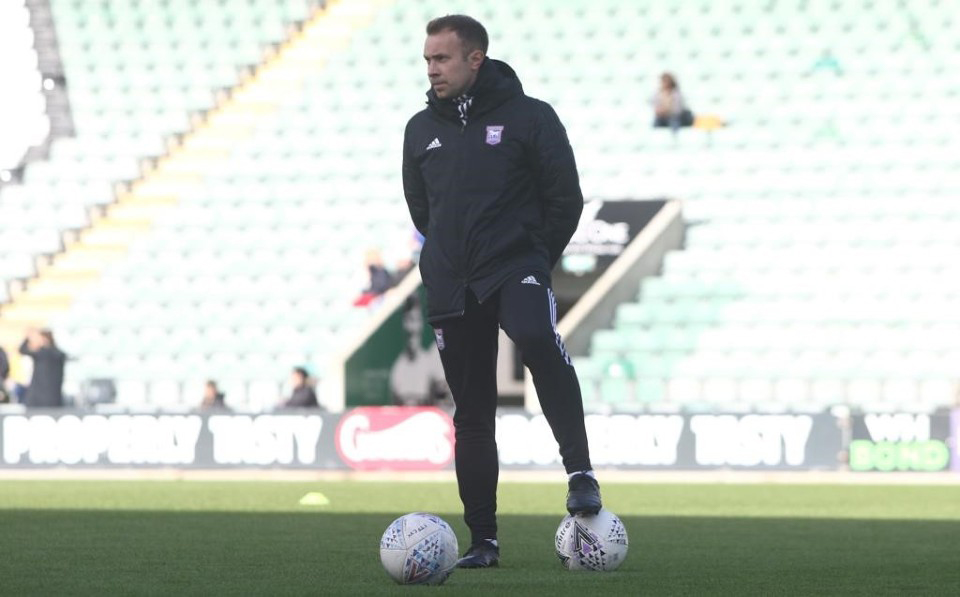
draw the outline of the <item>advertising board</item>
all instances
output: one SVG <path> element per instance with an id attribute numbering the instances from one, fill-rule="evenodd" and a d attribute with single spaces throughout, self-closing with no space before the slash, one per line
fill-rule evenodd
<path id="1" fill-rule="evenodd" d="M 333 447 L 332 430 L 336 426 L 337 416 L 306 411 L 277 414 L 98 414 L 85 411 L 58 411 L 50 410 L 0 416 L 0 467 L 34 468 L 46 467 L 100 468 L 107 467 L 188 468 L 263 467 L 308 468 L 337 468 L 341 466 Z"/>
<path id="2" fill-rule="evenodd" d="M 339 414 L 302 410 L 267 414 L 217 413 L 158 414 L 109 414 L 86 411 L 40 410 L 0 415 L 0 468 L 273 468 L 309 470 L 416 471 L 452 470 L 455 444 L 453 423 L 448 411 L 433 407 L 361 407 Z M 645 470 L 838 470 L 848 466 L 851 471 L 942 471 L 957 468 L 956 441 L 960 413 L 945 414 L 869 414 L 840 419 L 830 414 L 589 414 L 585 418 L 593 465 L 600 469 Z M 501 469 L 562 469 L 557 445 L 544 416 L 517 409 L 501 409 L 497 416 L 497 437 Z"/>
<path id="3" fill-rule="evenodd" d="M 948 470 L 950 466 L 950 416 L 938 415 L 903 413 L 878 413 L 851 416 L 851 439 L 849 447 L 849 467 L 852 472 L 883 472 L 900 471 L 933 472 Z"/>
<path id="4" fill-rule="evenodd" d="M 586 415 L 586 423 L 593 465 L 598 468 L 647 469 L 835 469 L 841 448 L 841 434 L 830 414 L 769 415 L 757 414 L 738 415 L 726 414 L 681 415 L 625 414 L 603 415 Z M 497 433 L 501 464 L 505 467 L 560 466 L 557 447 L 544 416 L 517 412 L 500 414 Z"/>

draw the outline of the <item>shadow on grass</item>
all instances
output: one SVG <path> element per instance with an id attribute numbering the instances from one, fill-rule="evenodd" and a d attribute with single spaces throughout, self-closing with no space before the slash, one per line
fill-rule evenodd
<path id="1" fill-rule="evenodd" d="M 377 546 L 381 532 L 398 513 L 367 514 L 0 510 L 0 595 L 232 594 L 237 595 L 359 595 L 400 594 L 423 590 L 472 595 L 578 595 L 602 589 L 607 595 L 720 594 L 955 594 L 960 584 L 960 521 L 811 519 L 783 518 L 625 517 L 631 543 L 630 554 L 622 569 L 608 575 L 562 571 L 553 553 L 552 539 L 559 517 L 506 515 L 500 519 L 503 565 L 498 570 L 458 570 L 442 588 L 395 587 L 380 568 Z M 464 543 L 468 536 L 457 514 L 444 513 Z"/>

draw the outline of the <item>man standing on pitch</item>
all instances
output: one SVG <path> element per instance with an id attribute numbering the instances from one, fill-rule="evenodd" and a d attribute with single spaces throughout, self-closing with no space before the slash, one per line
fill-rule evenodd
<path id="1" fill-rule="evenodd" d="M 426 108 L 412 117 L 405 130 L 403 158 L 403 189 L 415 227 L 425 236 L 419 266 L 427 292 L 429 319 L 434 328 L 445 376 L 455 401 L 456 471 L 465 520 L 471 532 L 471 545 L 458 567 L 491 567 L 499 564 L 496 513 L 498 458 L 495 439 L 496 369 L 499 327 L 514 341 L 532 375 L 544 413 L 557 440 L 570 483 L 566 507 L 571 514 L 597 513 L 601 507 L 599 488 L 591 469 L 579 383 L 556 327 L 556 303 L 550 284 L 550 273 L 576 228 L 583 205 L 575 160 L 564 129 L 551 106 L 525 95 L 515 72 L 506 64 L 486 57 L 489 36 L 481 24 L 468 16 L 454 15 L 434 19 L 427 25 L 424 57 L 431 86 Z"/>

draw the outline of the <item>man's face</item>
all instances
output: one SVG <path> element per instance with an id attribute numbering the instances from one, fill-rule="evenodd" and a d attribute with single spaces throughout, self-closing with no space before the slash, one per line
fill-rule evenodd
<path id="1" fill-rule="evenodd" d="M 483 51 L 475 50 L 465 57 L 462 44 L 458 35 L 453 30 L 445 30 L 427 37 L 424 49 L 424 58 L 427 64 L 427 73 L 432 87 L 438 98 L 443 99 L 455 98 L 467 91 L 474 82 L 483 59 Z"/>

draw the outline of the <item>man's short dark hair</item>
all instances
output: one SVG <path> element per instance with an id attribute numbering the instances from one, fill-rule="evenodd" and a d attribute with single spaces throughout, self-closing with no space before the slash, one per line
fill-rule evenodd
<path id="1" fill-rule="evenodd" d="M 298 375 L 305 380 L 309 379 L 309 374 L 307 370 L 303 367 L 293 367 L 293 373 Z"/>
<path id="2" fill-rule="evenodd" d="M 426 33 L 431 36 L 447 30 L 455 32 L 461 41 L 463 46 L 465 56 L 478 49 L 487 54 L 489 40 L 487 32 L 481 23 L 467 15 L 447 15 L 431 20 L 426 27 Z"/>
<path id="3" fill-rule="evenodd" d="M 39 331 L 40 336 L 42 336 L 50 347 L 57 348 L 56 343 L 54 338 L 53 333 L 50 329 L 44 328 Z"/>

